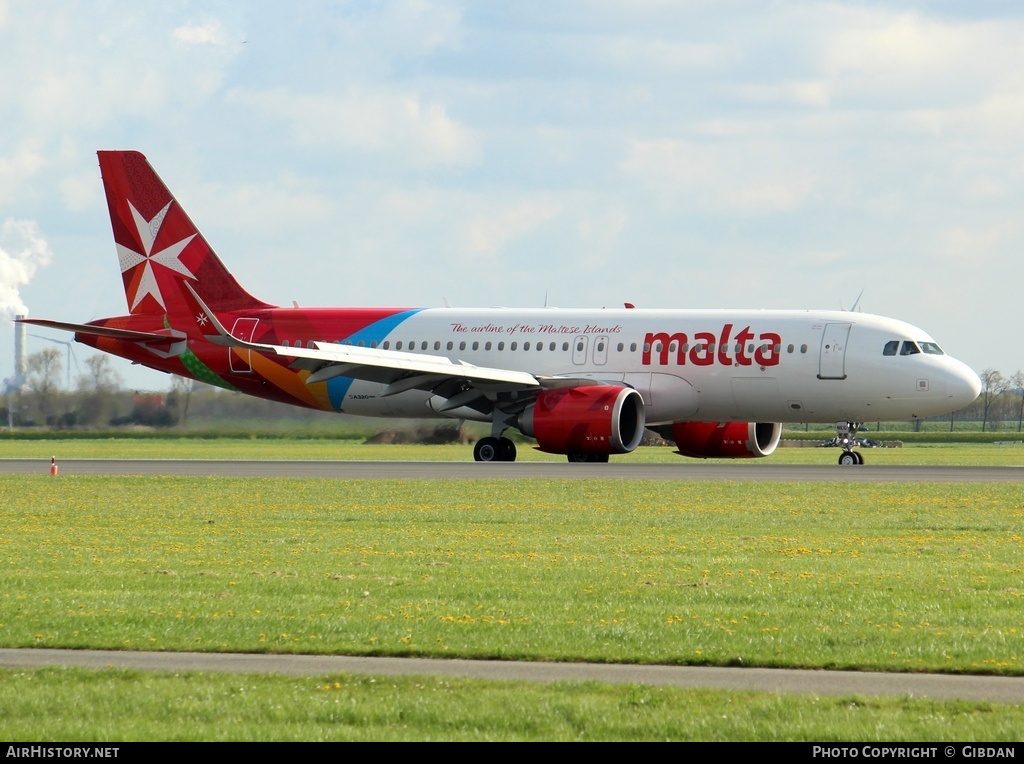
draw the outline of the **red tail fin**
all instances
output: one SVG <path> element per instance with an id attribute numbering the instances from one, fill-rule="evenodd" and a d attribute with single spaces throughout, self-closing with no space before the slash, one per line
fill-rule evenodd
<path id="1" fill-rule="evenodd" d="M 210 308 L 227 311 L 270 307 L 245 291 L 231 275 L 142 154 L 134 151 L 99 151 L 98 156 L 130 314 L 177 313 L 183 299 L 179 281 L 186 278 Z"/>

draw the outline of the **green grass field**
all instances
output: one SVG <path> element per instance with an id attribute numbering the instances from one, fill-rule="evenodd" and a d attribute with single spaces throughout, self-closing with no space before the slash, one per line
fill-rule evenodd
<path id="1" fill-rule="evenodd" d="M 518 481 L 320 481 L 193 478 L 0 477 L 0 646 L 412 655 L 1024 674 L 1024 630 L 1020 621 L 1024 491 L 1017 485 L 881 485 Z M 838 699 L 641 688 L 390 679 L 182 676 L 55 669 L 0 673 L 0 714 L 6 739 L 603 739 L 1018 740 L 1024 714 L 1018 707 L 889 699 Z M 869 450 L 872 463 L 917 454 L 915 463 L 1013 463 L 1024 451 L 1012 445 Z M 280 443 L 230 443 L 203 458 L 279 458 Z M 832 463 L 835 450 L 793 448 L 776 455 Z M 86 722 L 73 712 L 92 692 L 108 698 Z M 388 453 L 440 448 L 452 458 L 466 458 L 465 447 L 400 447 Z M 288 453 L 317 453 L 325 444 L 311 442 Z M 140 692 L 164 701 L 157 706 L 141 701 Z M 647 457 L 679 459 L 663 448 Z M 214 722 L 223 713 L 238 721 L 226 726 Z M 510 698 L 531 698 L 528 712 Z M 181 454 L 153 449 L 152 458 Z"/>

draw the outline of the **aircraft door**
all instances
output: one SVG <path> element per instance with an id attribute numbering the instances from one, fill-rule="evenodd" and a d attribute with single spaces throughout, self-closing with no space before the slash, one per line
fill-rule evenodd
<path id="1" fill-rule="evenodd" d="M 233 373 L 251 373 L 251 351 L 247 348 L 228 348 L 229 360 L 229 367 Z M 254 341 L 256 326 L 259 320 L 255 318 L 237 318 L 231 331 L 231 336 L 244 341 Z"/>
<path id="2" fill-rule="evenodd" d="M 832 323 L 826 325 L 822 338 L 819 363 L 818 379 L 845 379 L 845 357 L 848 338 L 851 328 L 851 323 Z"/>
<path id="3" fill-rule="evenodd" d="M 593 358 L 594 365 L 605 365 L 607 361 L 609 340 L 608 337 L 601 336 L 596 338 L 594 345 Z"/>
<path id="4" fill-rule="evenodd" d="M 576 365 L 585 365 L 587 360 L 587 354 L 588 338 L 584 335 L 579 335 L 573 339 L 573 363 Z"/>

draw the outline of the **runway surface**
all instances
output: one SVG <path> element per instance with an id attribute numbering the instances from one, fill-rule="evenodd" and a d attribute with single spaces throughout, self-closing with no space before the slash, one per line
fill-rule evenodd
<path id="1" fill-rule="evenodd" d="M 224 671 L 236 673 L 273 673 L 289 675 L 323 675 L 345 673 L 392 676 L 427 675 L 530 682 L 589 681 L 779 693 L 805 693 L 834 696 L 894 696 L 951 700 L 972 700 L 1005 703 L 1024 703 L 1024 677 L 1002 677 L 926 674 L 905 674 L 751 668 L 686 667 L 641 665 L 519 662 L 372 657 L 206 653 L 137 652 L 88 650 L 0 649 L 0 668 L 28 669 L 59 665 L 100 669 L 112 667 L 141 670 L 186 671 Z"/>
<path id="2" fill-rule="evenodd" d="M 460 462 L 424 462 L 245 460 L 63 459 L 58 461 L 59 475 L 148 475 L 246 477 L 288 477 L 318 479 L 507 479 L 546 478 L 550 479 L 689 480 L 780 482 L 796 481 L 889 482 L 913 483 L 926 482 L 1024 482 L 1024 467 L 881 466 L 793 465 L 739 463 L 633 464 L 581 464 L 538 462 L 492 463 Z M 0 474 L 48 474 L 50 459 L 0 459 Z"/>
<path id="3" fill-rule="evenodd" d="M 594 681 L 830 695 L 890 695 L 1013 703 L 1024 703 L 1024 677 L 1003 677 L 768 669 L 548 663 L 330 656 L 197 653 L 156 653 L 84 650 L 0 649 L 0 667 L 28 669 L 51 665 L 70 665 L 100 668 L 112 666 L 145 670 L 194 670 L 317 675 L 338 672 L 385 675 L 444 675 L 497 680 L 550 681 Z M 127 475 L 277 477 L 317 479 L 557 479 L 660 480 L 898 482 L 1024 482 L 1024 467 L 858 466 L 693 463 L 677 464 L 616 464 L 334 461 L 134 460 L 68 459 L 59 461 L 59 475 Z M 0 459 L 0 474 L 48 474 L 49 459 Z"/>

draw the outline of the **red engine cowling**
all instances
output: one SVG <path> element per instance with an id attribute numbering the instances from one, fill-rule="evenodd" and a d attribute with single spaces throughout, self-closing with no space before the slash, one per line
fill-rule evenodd
<path id="1" fill-rule="evenodd" d="M 524 434 L 536 439 L 540 450 L 551 453 L 566 454 L 596 454 L 629 453 L 641 443 L 646 421 L 642 397 L 636 389 L 611 385 L 595 385 L 542 391 L 520 417 L 519 425 Z"/>
<path id="2" fill-rule="evenodd" d="M 678 422 L 672 425 L 671 435 L 681 455 L 697 458 L 743 458 L 764 457 L 773 453 L 779 443 L 782 427 L 780 423 L 714 422 Z"/>

